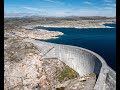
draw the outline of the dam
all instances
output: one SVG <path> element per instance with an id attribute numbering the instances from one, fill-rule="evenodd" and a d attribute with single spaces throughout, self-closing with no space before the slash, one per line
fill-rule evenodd
<path id="1" fill-rule="evenodd" d="M 97 53 L 105 59 L 107 63 L 112 69 L 116 70 L 116 29 L 115 27 L 109 28 L 85 28 L 87 29 L 81 28 L 64 28 L 48 27 L 35 27 L 39 30 L 40 29 L 44 29 L 50 31 L 58 31 L 64 33 L 64 35 L 58 36 L 58 38 L 49 39 L 47 40 L 43 40 L 43 41 L 59 44 L 70 45 L 84 48 L 88 49 Z M 104 25 L 107 26 L 116 26 L 113 24 L 109 24 L 111 25 L 106 24 L 108 25 Z"/>
<path id="2" fill-rule="evenodd" d="M 94 87 L 94 90 L 116 90 L 116 74 L 114 70 L 110 67 L 107 64 L 103 58 L 97 54 L 92 51 L 89 50 L 84 48 L 74 46 L 66 45 L 57 44 L 45 42 L 36 40 L 32 40 L 32 44 L 33 42 L 41 52 L 44 53 L 43 57 L 41 58 L 57 58 L 64 62 L 67 65 L 79 73 L 80 76 L 82 76 L 86 75 L 90 73 L 95 73 L 97 75 L 97 79 Z"/>

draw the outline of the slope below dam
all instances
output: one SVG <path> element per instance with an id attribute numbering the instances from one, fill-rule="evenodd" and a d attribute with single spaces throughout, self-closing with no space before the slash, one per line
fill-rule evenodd
<path id="1" fill-rule="evenodd" d="M 83 76 L 93 72 L 94 73 L 98 76 L 96 82 L 95 87 L 94 85 L 94 90 L 116 90 L 116 74 L 114 70 L 108 66 L 104 59 L 102 57 L 95 53 L 89 50 L 79 47 L 67 45 L 56 44 L 40 41 L 36 40 L 32 40 L 32 44 L 33 42 L 43 54 L 44 53 L 42 58 L 57 58 L 64 62 L 64 63 L 72 68 L 79 73 L 80 76 Z"/>

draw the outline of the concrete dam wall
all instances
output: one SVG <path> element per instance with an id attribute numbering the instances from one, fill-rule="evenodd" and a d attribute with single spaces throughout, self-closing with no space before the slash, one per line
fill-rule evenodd
<path id="1" fill-rule="evenodd" d="M 96 83 L 94 87 L 94 90 L 116 90 L 116 74 L 114 70 L 110 68 L 102 57 L 95 53 L 89 50 L 82 48 L 74 46 L 64 45 L 50 43 L 39 41 L 34 40 L 32 41 L 36 46 L 37 44 L 37 46 L 42 53 L 44 53 L 43 57 L 41 58 L 57 58 L 64 62 L 64 63 L 72 68 L 79 73 L 80 76 L 85 76 L 83 75 L 89 74 L 94 72 L 98 77 Z"/>

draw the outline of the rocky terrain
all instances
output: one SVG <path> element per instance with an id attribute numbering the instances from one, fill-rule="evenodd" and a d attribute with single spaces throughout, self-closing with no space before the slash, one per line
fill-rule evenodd
<path id="1" fill-rule="evenodd" d="M 62 32 L 54 31 L 50 31 L 41 29 L 37 30 L 33 29 L 35 30 L 31 30 L 21 29 L 17 29 L 17 31 L 13 30 L 14 31 L 10 32 L 17 36 L 28 38 L 39 39 L 44 39 L 42 40 L 53 38 L 58 38 L 56 37 L 64 34 Z"/>
<path id="2" fill-rule="evenodd" d="M 116 20 L 113 18 L 107 18 L 101 19 L 101 18 L 93 20 L 94 19 L 87 20 L 84 18 L 74 18 L 58 19 L 54 18 L 34 19 L 25 18 L 21 19 L 11 18 L 13 19 L 7 18 L 9 19 L 5 19 L 5 25 L 4 32 L 5 30 L 4 37 L 4 89 L 7 90 L 93 90 L 94 85 L 96 81 L 96 75 L 93 73 L 87 75 L 83 77 L 79 76 L 78 73 L 68 66 L 66 65 L 60 60 L 56 58 L 42 58 L 44 54 L 44 53 L 39 50 L 34 44 L 29 41 L 32 39 L 44 39 L 55 38 L 60 35 L 64 34 L 60 32 L 49 31 L 40 29 L 39 31 L 34 29 L 32 30 L 28 28 L 24 28 L 24 27 L 29 25 L 38 26 L 36 25 L 63 27 L 106 27 L 102 24 L 107 22 L 111 23 L 113 23 L 111 22 Z"/>
<path id="3" fill-rule="evenodd" d="M 105 26 L 102 24 L 109 23 L 113 23 L 112 20 L 107 20 L 103 21 L 99 20 L 82 20 L 80 21 L 60 21 L 59 23 L 45 24 L 39 24 L 35 26 L 39 26 L 50 27 L 58 27 L 71 28 L 110 28 L 112 27 L 106 26 Z M 114 21 L 114 20 L 113 19 L 113 21 Z"/>
<path id="4" fill-rule="evenodd" d="M 4 62 L 4 89 L 7 90 L 88 90 L 88 88 L 93 88 L 96 80 L 96 78 L 95 74 L 90 74 L 84 77 L 80 77 L 77 72 L 76 72 L 72 69 L 63 63 L 63 62 L 56 58 L 42 58 L 42 57 L 44 54 L 40 51 L 37 48 L 33 43 L 29 42 L 30 40 L 30 39 L 23 37 L 18 36 L 11 33 L 7 33 L 6 35 L 5 33 L 5 40 L 4 53 L 5 57 Z"/>
<path id="5" fill-rule="evenodd" d="M 94 17 L 90 16 L 92 17 L 66 17 L 60 18 L 44 17 L 32 17 L 16 18 L 5 18 L 4 23 L 5 21 L 5 30 L 7 30 L 17 28 L 22 26 L 31 25 L 47 26 L 50 27 L 67 27 L 82 28 L 103 28 L 107 27 L 102 24 L 109 23 L 116 23 L 116 18 L 114 17 L 106 17 L 92 16 Z"/>

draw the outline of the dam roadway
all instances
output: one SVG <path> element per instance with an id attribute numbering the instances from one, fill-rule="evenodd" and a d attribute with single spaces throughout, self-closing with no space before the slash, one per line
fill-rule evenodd
<path id="1" fill-rule="evenodd" d="M 84 48 L 74 46 L 66 45 L 57 44 L 51 43 L 35 40 L 33 39 L 31 42 L 35 44 L 38 48 L 40 51 L 40 52 L 44 53 L 43 57 L 41 58 L 57 58 L 64 62 L 64 63 L 72 68 L 79 73 L 80 76 L 84 76 L 91 73 L 95 73 L 97 76 L 97 80 L 94 87 L 94 90 L 116 90 L 116 72 L 111 68 L 110 68 L 102 57 L 92 51 L 88 50 Z"/>

